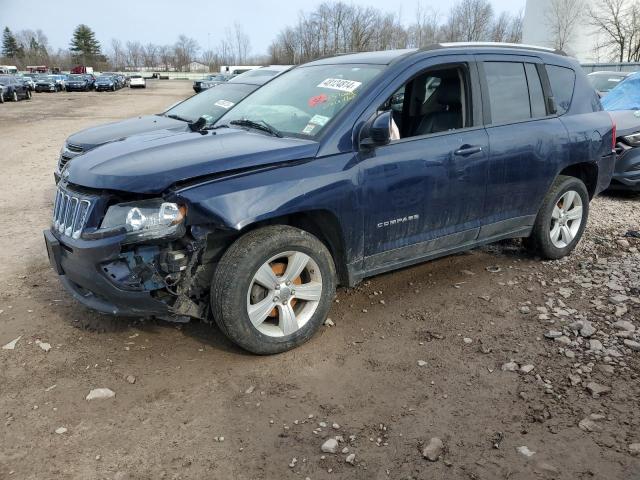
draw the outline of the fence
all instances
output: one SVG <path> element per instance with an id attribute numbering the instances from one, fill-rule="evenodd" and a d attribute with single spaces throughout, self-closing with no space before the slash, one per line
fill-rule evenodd
<path id="1" fill-rule="evenodd" d="M 600 71 L 610 71 L 629 72 L 633 72 L 640 71 L 640 63 L 590 63 L 586 64 L 581 64 L 582 68 L 584 69 L 586 73 L 590 73 Z"/>

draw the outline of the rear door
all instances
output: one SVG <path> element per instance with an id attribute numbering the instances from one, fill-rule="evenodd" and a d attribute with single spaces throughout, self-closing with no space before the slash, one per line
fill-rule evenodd
<path id="1" fill-rule="evenodd" d="M 478 66 L 482 83 L 484 120 L 489 138 L 490 157 L 482 227 L 478 238 L 486 239 L 524 230 L 533 225 L 538 209 L 557 171 L 557 166 L 563 162 L 567 155 L 567 132 L 555 113 L 550 111 L 551 107 L 548 98 L 548 79 L 542 62 L 538 57 L 513 55 L 478 55 Z"/>

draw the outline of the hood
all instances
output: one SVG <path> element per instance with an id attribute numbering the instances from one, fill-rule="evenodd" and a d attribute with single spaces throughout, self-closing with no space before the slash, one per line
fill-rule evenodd
<path id="1" fill-rule="evenodd" d="M 89 188 L 115 190 L 135 193 L 156 194 L 163 192 L 174 183 L 233 170 L 311 158 L 317 153 L 319 143 L 304 139 L 271 137 L 263 134 L 233 128 L 219 130 L 205 134 L 194 132 L 173 133 L 161 132 L 138 135 L 104 145 L 84 154 L 79 161 L 70 162 L 63 175 L 68 182 Z"/>
<path id="2" fill-rule="evenodd" d="M 186 122 L 159 115 L 148 115 L 105 124 L 83 130 L 68 137 L 67 142 L 71 144 L 81 146 L 83 150 L 90 150 L 100 145 L 110 142 L 123 139 L 125 137 L 142 133 L 162 130 L 181 131 L 187 131 L 188 129 Z"/>
<path id="3" fill-rule="evenodd" d="M 622 110 L 618 111 L 612 111 L 608 112 L 616 123 L 617 135 L 618 137 L 640 132 L 640 110 Z"/>

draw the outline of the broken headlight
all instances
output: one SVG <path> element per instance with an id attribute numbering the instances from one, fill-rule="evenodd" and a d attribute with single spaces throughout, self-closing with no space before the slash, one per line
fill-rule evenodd
<path id="1" fill-rule="evenodd" d="M 117 228 L 125 228 L 126 236 L 124 243 L 131 243 L 154 239 L 177 238 L 185 234 L 184 221 L 186 214 L 186 207 L 173 203 L 166 202 L 161 199 L 148 200 L 119 204 L 109 207 L 101 224 L 100 230 L 109 230 Z"/>

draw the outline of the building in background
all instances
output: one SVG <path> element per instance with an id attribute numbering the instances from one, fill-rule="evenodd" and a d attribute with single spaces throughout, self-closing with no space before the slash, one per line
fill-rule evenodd
<path id="1" fill-rule="evenodd" d="M 602 57 L 602 53 L 599 47 L 599 34 L 590 23 L 586 13 L 589 5 L 589 0 L 581 0 L 574 12 L 562 12 L 563 8 L 567 9 L 570 3 L 562 0 L 527 0 L 523 26 L 523 43 L 553 48 L 558 47 L 558 29 L 554 25 L 558 15 L 569 15 L 576 20 L 569 25 L 564 21 L 560 44 L 564 44 L 562 49 L 568 54 L 577 58 L 583 63 L 593 63 L 610 60 Z"/>

